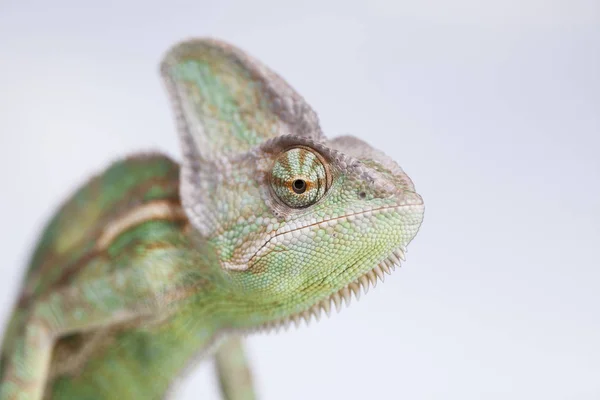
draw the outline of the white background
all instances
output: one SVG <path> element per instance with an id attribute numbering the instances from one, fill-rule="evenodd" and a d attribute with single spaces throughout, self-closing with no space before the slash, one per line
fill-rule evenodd
<path id="1" fill-rule="evenodd" d="M 328 136 L 353 133 L 393 156 L 412 177 L 427 206 L 424 225 L 409 249 L 406 265 L 356 304 L 327 320 L 283 334 L 253 337 L 248 344 L 262 399 L 600 399 L 600 379 L 600 1 L 382 1 L 357 2 L 345 1 L 131 1 L 0 0 L 0 249 L 2 255 L 0 289 L 1 320 L 7 319 L 28 255 L 43 224 L 67 194 L 114 159 L 140 149 L 159 149 L 180 157 L 171 114 L 156 66 L 170 44 L 191 36 L 213 35 L 242 47 L 282 74 L 317 109 Z M 205 363 L 182 390 L 183 399 L 214 399 L 218 397 L 210 365 Z"/>

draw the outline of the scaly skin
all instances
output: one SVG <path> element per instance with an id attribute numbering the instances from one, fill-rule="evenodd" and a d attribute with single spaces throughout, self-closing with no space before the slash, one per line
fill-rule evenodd
<path id="1" fill-rule="evenodd" d="M 215 353 L 224 398 L 238 400 L 255 398 L 249 371 L 238 335 L 258 330 L 276 328 L 326 313 L 371 286 L 397 265 L 422 223 L 424 206 L 410 179 L 394 161 L 354 137 L 324 138 L 316 115 L 304 100 L 276 74 L 240 50 L 222 42 L 198 38 L 176 45 L 164 58 L 161 69 L 177 118 L 183 156 L 181 166 L 162 155 L 139 155 L 120 161 L 82 187 L 59 211 L 44 232 L 30 263 L 20 298 L 5 334 L 2 352 L 0 399 L 160 399 L 172 395 L 177 382 L 197 361 Z"/>

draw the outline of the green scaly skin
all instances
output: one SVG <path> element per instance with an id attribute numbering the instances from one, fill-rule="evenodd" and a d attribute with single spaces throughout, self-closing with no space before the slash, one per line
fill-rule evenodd
<path id="1" fill-rule="evenodd" d="M 355 137 L 328 139 L 322 134 L 315 112 L 285 81 L 256 60 L 231 45 L 211 39 L 195 39 L 177 44 L 166 55 L 160 67 L 176 114 L 183 156 L 181 165 L 160 154 L 137 155 L 118 162 L 84 186 L 64 204 L 44 232 L 31 261 L 17 306 L 6 330 L 2 351 L 0 399 L 161 399 L 172 395 L 178 381 L 196 362 L 215 353 L 223 398 L 238 400 L 255 398 L 239 335 L 315 318 L 364 291 L 400 263 L 407 246 L 417 233 L 423 218 L 424 206 L 410 179 L 394 161 Z"/>

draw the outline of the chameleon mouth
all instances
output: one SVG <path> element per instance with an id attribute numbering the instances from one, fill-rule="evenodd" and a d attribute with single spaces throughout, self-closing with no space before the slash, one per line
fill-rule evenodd
<path id="1" fill-rule="evenodd" d="M 361 290 L 366 296 L 371 286 L 375 288 L 379 279 L 383 284 L 386 274 L 391 275 L 396 268 L 401 266 L 401 261 L 405 261 L 406 246 L 403 246 L 389 253 L 390 255 L 367 272 L 359 277 L 355 280 L 305 310 L 280 319 L 268 322 L 253 329 L 254 332 L 261 331 L 263 332 L 280 331 L 282 328 L 286 330 L 293 324 L 299 328 L 303 319 L 308 327 L 312 319 L 319 321 L 322 315 L 330 316 L 333 308 L 338 312 L 342 309 L 344 302 L 347 307 L 351 303 L 353 294 L 357 302 L 361 296 Z"/>
<path id="2" fill-rule="evenodd" d="M 413 204 L 397 204 L 366 209 L 349 214 L 340 216 L 335 218 L 331 218 L 313 222 L 312 223 L 291 229 L 281 231 L 277 231 L 251 256 L 246 264 L 251 267 L 254 259 L 260 254 L 267 249 L 269 245 L 281 238 L 285 238 L 287 236 L 292 236 L 295 232 L 308 230 L 312 227 L 323 227 L 329 224 L 348 220 L 352 221 L 356 218 L 360 218 L 369 217 L 375 214 L 385 212 L 396 210 L 399 210 L 405 207 L 413 206 Z M 244 269 L 249 268 L 236 268 L 230 267 L 230 269 Z M 400 252 L 405 252 L 405 250 L 400 250 Z"/>

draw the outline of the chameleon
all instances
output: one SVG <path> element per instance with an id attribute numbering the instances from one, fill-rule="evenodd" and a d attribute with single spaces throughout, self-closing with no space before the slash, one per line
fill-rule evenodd
<path id="1" fill-rule="evenodd" d="M 407 246 L 417 234 L 424 217 L 424 202 L 408 176 L 394 160 L 353 135 L 329 139 L 322 133 L 316 111 L 279 75 L 234 45 L 212 38 L 193 38 L 174 44 L 163 56 L 159 69 L 174 112 L 182 156 L 180 163 L 161 153 L 137 153 L 116 161 L 77 190 L 61 207 L 46 226 L 31 257 L 15 307 L 4 332 L 0 365 L 0 400 L 80 399 L 174 399 L 179 384 L 200 361 L 214 357 L 222 398 L 232 400 L 256 399 L 257 395 L 242 341 L 247 334 L 296 325 L 338 310 L 392 272 L 404 260 Z"/>

